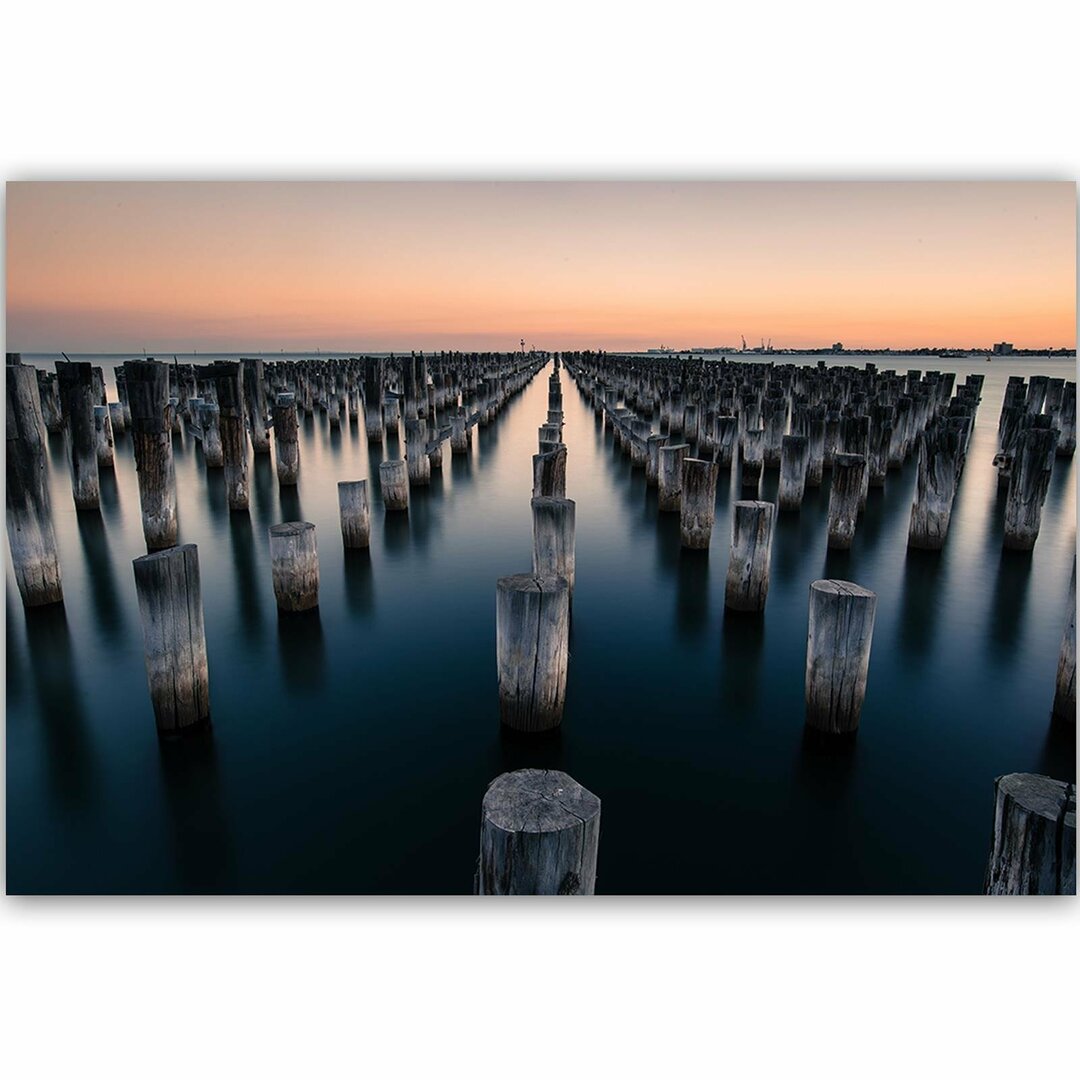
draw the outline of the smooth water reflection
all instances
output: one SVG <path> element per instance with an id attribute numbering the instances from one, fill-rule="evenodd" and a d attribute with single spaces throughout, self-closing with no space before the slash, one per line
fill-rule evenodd
<path id="1" fill-rule="evenodd" d="M 977 892 L 989 839 L 993 777 L 1028 769 L 1074 779 L 1075 729 L 1048 722 L 1076 531 L 1073 462 L 1056 461 L 1037 548 L 1028 556 L 1001 551 L 1004 501 L 991 462 L 1006 375 L 1044 370 L 1071 377 L 1072 365 L 957 361 L 951 367 L 988 376 L 945 551 L 909 553 L 905 541 L 916 470 L 912 461 L 872 492 L 849 553 L 825 549 L 828 484 L 808 491 L 800 514 L 777 514 L 769 602 L 763 617 L 726 615 L 723 606 L 732 501 L 743 495 L 739 468 L 721 472 L 713 544 L 708 554 L 682 550 L 677 515 L 658 514 L 655 492 L 621 454 L 563 372 L 569 495 L 577 500 L 577 568 L 566 717 L 562 731 L 537 742 L 499 730 L 495 676 L 494 579 L 531 566 L 531 457 L 546 410 L 546 370 L 486 428 L 475 429 L 469 457 L 445 457 L 428 490 L 413 489 L 409 514 L 383 514 L 377 463 L 402 454 L 398 437 L 371 447 L 355 422 L 331 430 L 323 415 L 303 419 L 300 487 L 279 489 L 270 457 L 251 458 L 251 512 L 229 512 L 220 470 L 206 471 L 198 444 L 185 434 L 174 437 L 181 541 L 199 544 L 215 726 L 207 737 L 160 746 L 149 707 L 131 560 L 144 552 L 130 439 L 117 437 L 115 473 L 102 473 L 102 512 L 75 513 L 62 438 L 49 439 L 52 494 L 65 580 L 65 606 L 24 614 L 8 574 L 8 888 L 14 892 L 468 892 L 472 885 L 482 792 L 498 772 L 527 765 L 563 768 L 602 797 L 604 810 L 598 888 L 605 892 Z M 808 584 L 823 575 L 852 578 L 880 595 L 867 701 L 858 738 L 825 741 L 804 730 L 802 701 Z M 285 519 L 316 523 L 321 567 L 320 608 L 306 616 L 278 616 L 270 581 L 268 528 Z M 373 514 L 371 551 L 342 550 L 336 482 L 368 476 Z M 759 497 L 776 499 L 777 472 L 765 471 Z"/>

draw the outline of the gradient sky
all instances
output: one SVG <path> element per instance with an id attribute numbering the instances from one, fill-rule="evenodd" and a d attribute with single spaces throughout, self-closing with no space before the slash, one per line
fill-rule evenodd
<path id="1" fill-rule="evenodd" d="M 1076 189 L 1074 183 L 532 182 L 280 183 L 276 182 L 12 182 L 7 185 L 7 350 L 29 352 L 376 350 L 459 348 L 515 349 L 520 338 L 542 349 L 728 345 L 771 338 L 774 347 L 816 347 L 842 340 L 846 347 L 981 346 L 1008 339 L 1020 347 L 1075 346 Z"/>

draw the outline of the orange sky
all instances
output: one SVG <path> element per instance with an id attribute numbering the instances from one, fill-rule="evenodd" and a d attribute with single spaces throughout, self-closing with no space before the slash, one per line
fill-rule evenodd
<path id="1" fill-rule="evenodd" d="M 22 182 L 7 184 L 7 350 L 29 352 L 359 350 L 516 347 L 519 339 L 542 348 L 728 345 L 771 338 L 774 346 L 976 346 L 1009 339 L 1020 347 L 1075 346 L 1075 185 L 1071 183 L 788 183 L 530 182 L 282 183 Z"/>

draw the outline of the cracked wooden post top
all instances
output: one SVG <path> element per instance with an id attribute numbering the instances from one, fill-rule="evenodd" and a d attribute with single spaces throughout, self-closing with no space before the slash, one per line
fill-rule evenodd
<path id="1" fill-rule="evenodd" d="M 595 886 L 600 814 L 600 799 L 562 771 L 525 769 L 502 774 L 490 785 L 483 801 L 480 857 L 474 891 L 481 895 L 593 895 Z"/>

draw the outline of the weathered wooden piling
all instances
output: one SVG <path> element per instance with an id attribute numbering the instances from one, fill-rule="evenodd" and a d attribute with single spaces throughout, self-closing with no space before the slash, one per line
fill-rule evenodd
<path id="1" fill-rule="evenodd" d="M 805 489 L 809 458 L 809 441 L 806 435 L 783 435 L 782 440 L 778 497 L 779 509 L 783 511 L 798 511 L 801 507 Z"/>
<path id="2" fill-rule="evenodd" d="M 1017 449 L 1009 482 L 1004 525 L 1004 548 L 1012 550 L 1030 550 L 1034 547 L 1041 525 L 1042 509 L 1049 486 L 1052 467 L 1059 434 L 1053 428 L 1032 426 L 1023 431 L 1017 442 Z M 1035 419 L 1049 422 L 1049 416 Z"/>
<path id="3" fill-rule="evenodd" d="M 995 779 L 995 799 L 992 839 L 984 886 L 987 895 L 1073 895 L 1076 890 L 1076 789 L 1072 784 L 1031 773 L 1011 773 Z"/>
<path id="4" fill-rule="evenodd" d="M 207 372 L 216 390 L 227 502 L 231 510 L 247 510 L 249 506 L 247 435 L 245 425 L 245 411 L 241 393 L 239 365 L 234 361 L 220 361 L 208 366 Z"/>
<path id="5" fill-rule="evenodd" d="M 866 461 L 862 455 L 855 454 L 837 453 L 833 460 L 827 520 L 828 538 L 827 544 L 829 548 L 843 550 L 850 548 L 854 538 L 862 495 Z"/>
<path id="6" fill-rule="evenodd" d="M 406 455 L 408 478 L 411 486 L 430 486 L 431 464 L 426 451 L 426 443 L 425 424 L 419 419 L 406 419 L 405 424 Z"/>
<path id="7" fill-rule="evenodd" d="M 533 497 L 547 496 L 559 498 L 566 498 L 566 473 L 567 451 L 565 446 L 561 445 L 554 450 L 539 454 L 533 456 Z"/>
<path id="8" fill-rule="evenodd" d="M 682 444 L 661 446 L 658 451 L 659 468 L 658 473 L 658 509 L 662 512 L 679 512 L 681 507 L 681 497 L 683 474 L 683 463 L 689 453 L 689 446 L 683 442 Z"/>
<path id="9" fill-rule="evenodd" d="M 1056 425 L 1060 431 L 1056 454 L 1060 457 L 1071 457 L 1075 454 L 1076 438 L 1076 382 L 1070 381 L 1065 383 L 1061 403 L 1056 415 Z"/>
<path id="10" fill-rule="evenodd" d="M 715 517 L 715 505 L 719 465 L 711 461 L 684 457 L 680 501 L 680 533 L 682 546 L 689 549 L 704 550 L 709 549 Z"/>
<path id="11" fill-rule="evenodd" d="M 6 371 L 6 522 L 9 547 L 17 584 L 23 604 L 27 609 L 63 601 L 62 578 L 50 503 L 45 425 L 41 409 L 38 380 L 34 368 L 17 363 L 9 355 Z"/>
<path id="12" fill-rule="evenodd" d="M 276 397 L 272 413 L 277 472 L 279 486 L 295 486 L 298 482 L 300 463 L 300 450 L 298 434 L 298 420 L 295 396 L 293 393 L 279 393 Z"/>
<path id="13" fill-rule="evenodd" d="M 205 464 L 208 468 L 221 468 L 224 464 L 224 456 L 221 436 L 219 407 L 216 403 L 204 401 L 197 413 L 202 433 L 201 445 Z"/>
<path id="14" fill-rule="evenodd" d="M 187 734 L 205 728 L 210 718 L 207 657 L 197 547 L 189 544 L 138 557 L 132 562 L 143 631 L 146 666 L 150 695 L 159 735 L 166 736 Z"/>
<path id="15" fill-rule="evenodd" d="M 556 728 L 561 723 L 565 701 L 568 655 L 569 613 L 569 585 L 564 577 L 521 574 L 500 578 L 497 583 L 496 620 L 500 710 L 501 722 L 508 727 L 522 732 L 540 732 Z"/>
<path id="16" fill-rule="evenodd" d="M 595 891 L 601 804 L 597 797 L 563 772 L 533 769 L 527 769 L 501 774 L 489 787 L 483 800 L 479 859 L 474 889 L 477 895 L 593 895 Z"/>
<path id="17" fill-rule="evenodd" d="M 110 402 L 108 405 L 110 425 L 114 439 L 118 435 L 125 433 L 127 424 L 123 406 L 120 402 Z"/>
<path id="18" fill-rule="evenodd" d="M 741 482 L 744 487 L 757 487 L 760 482 L 764 465 L 765 431 L 760 428 L 750 428 L 743 433 Z"/>
<path id="19" fill-rule="evenodd" d="M 318 606 L 319 582 L 319 566 L 315 525 L 308 522 L 290 522 L 271 526 L 269 530 L 272 579 L 275 597 L 279 611 L 290 613 L 308 611 Z"/>
<path id="20" fill-rule="evenodd" d="M 131 434 L 136 466 L 144 536 L 149 551 L 175 546 L 178 536 L 177 501 L 173 448 L 168 415 L 168 396 L 169 376 L 167 364 L 152 360 L 133 360 L 124 365 L 131 416 Z"/>
<path id="21" fill-rule="evenodd" d="M 60 400 L 58 380 L 56 374 L 37 369 L 36 375 L 38 386 L 40 407 L 47 432 L 52 433 L 58 433 L 64 430 L 64 419 Z"/>
<path id="22" fill-rule="evenodd" d="M 451 435 L 450 440 L 452 456 L 468 455 L 469 450 L 468 423 L 464 408 L 460 408 L 451 414 Z"/>
<path id="23" fill-rule="evenodd" d="M 73 498 L 77 509 L 97 509 L 100 504 L 100 489 L 96 434 L 93 411 L 95 406 L 92 370 L 90 363 L 56 361 L 56 367 L 62 410 L 67 431 L 72 475 Z"/>
<path id="24" fill-rule="evenodd" d="M 721 468 L 727 469 L 732 467 L 738 442 L 738 418 L 732 415 L 725 415 L 717 416 L 716 425 L 716 459 Z"/>
<path id="25" fill-rule="evenodd" d="M 1076 566 L 1074 557 L 1070 581 L 1067 622 L 1060 650 L 1056 678 L 1053 714 L 1054 719 L 1075 723 L 1076 719 Z"/>
<path id="26" fill-rule="evenodd" d="M 647 486 L 653 487 L 658 485 L 660 459 L 659 454 L 660 448 L 666 445 L 668 436 L 658 434 L 648 435 L 646 447 L 645 476 Z"/>
<path id="27" fill-rule="evenodd" d="M 575 552 L 576 506 L 573 500 L 539 495 L 531 500 L 533 519 L 533 573 L 538 577 L 561 577 L 567 580 L 569 598 L 572 603 L 575 577 Z"/>
<path id="28" fill-rule="evenodd" d="M 93 409 L 96 453 L 99 468 L 114 468 L 114 446 L 109 414 L 109 409 L 107 405 L 95 405 Z"/>
<path id="29" fill-rule="evenodd" d="M 252 448 L 256 454 L 270 453 L 270 439 L 267 424 L 267 409 L 264 385 L 264 361 L 260 358 L 241 358 L 244 399 L 250 427 Z"/>
<path id="30" fill-rule="evenodd" d="M 867 677 L 877 599 L 875 592 L 850 582 L 834 580 L 818 580 L 811 584 L 809 592 L 809 620 L 805 677 L 806 721 L 810 727 L 833 734 L 851 733 L 857 730 L 866 693 Z"/>
<path id="31" fill-rule="evenodd" d="M 383 369 L 381 359 L 369 358 L 364 361 L 364 391 L 365 429 L 368 442 L 381 444 L 384 438 L 383 427 Z"/>
<path id="32" fill-rule="evenodd" d="M 381 462 L 379 466 L 379 477 L 384 506 L 387 511 L 409 511 L 409 482 L 406 461 L 399 459 Z"/>
<path id="33" fill-rule="evenodd" d="M 341 528 L 344 548 L 368 548 L 370 541 L 370 509 L 368 493 L 368 481 L 364 480 L 338 482 L 338 491 Z"/>
<path id="34" fill-rule="evenodd" d="M 920 434 L 917 485 L 910 518 L 908 546 L 913 548 L 937 550 L 943 547 L 948 533 L 962 455 L 960 439 L 957 433 L 937 425 Z"/>
<path id="35" fill-rule="evenodd" d="M 725 607 L 733 611 L 744 612 L 759 612 L 765 609 L 770 580 L 771 547 L 773 535 L 774 507 L 772 503 L 759 501 L 736 501 L 732 507 L 732 536 L 725 590 Z"/>

